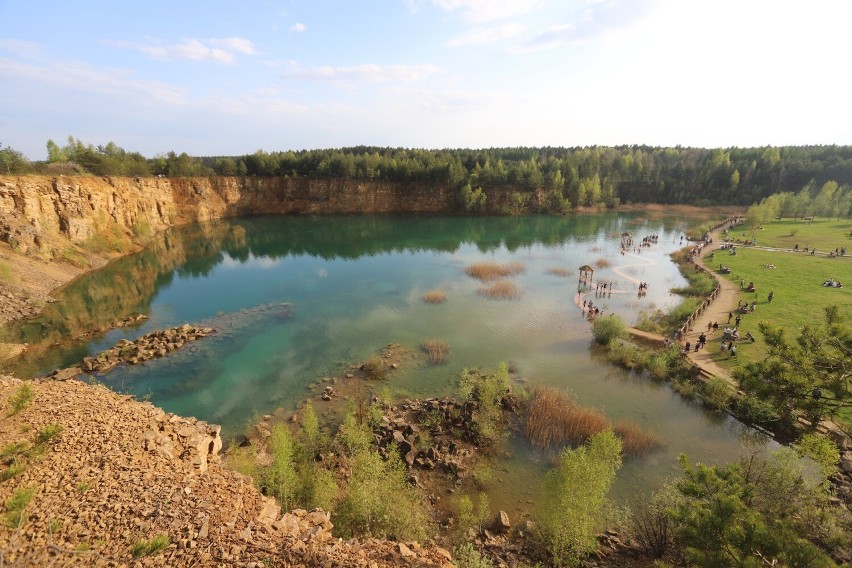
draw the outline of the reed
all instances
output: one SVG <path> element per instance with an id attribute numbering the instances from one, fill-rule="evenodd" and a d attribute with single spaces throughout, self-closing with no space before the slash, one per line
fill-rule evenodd
<path id="1" fill-rule="evenodd" d="M 524 422 L 526 436 L 534 446 L 544 449 L 569 445 L 577 446 L 584 443 L 592 436 L 607 429 L 610 423 L 604 416 L 595 410 L 578 406 L 570 396 L 559 390 L 551 387 L 537 387 L 531 397 Z"/>
<path id="2" fill-rule="evenodd" d="M 520 262 L 505 263 L 493 262 L 480 262 L 469 265 L 465 271 L 467 275 L 485 282 L 516 275 L 524 272 L 526 268 L 524 264 Z"/>
<path id="3" fill-rule="evenodd" d="M 440 289 L 435 289 L 427 292 L 422 297 L 423 301 L 429 304 L 439 304 L 443 303 L 447 301 L 447 293 Z"/>
<path id="4" fill-rule="evenodd" d="M 608 259 L 604 258 L 599 258 L 595 263 L 598 268 L 605 268 L 611 266 L 611 262 Z"/>
<path id="5" fill-rule="evenodd" d="M 552 267 L 547 269 L 547 273 L 553 275 L 560 277 L 568 277 L 573 273 L 569 269 L 560 267 Z"/>
<path id="6" fill-rule="evenodd" d="M 613 425 L 613 430 L 622 442 L 622 451 L 625 456 L 641 456 L 646 454 L 653 449 L 662 446 L 660 440 L 650 433 L 644 431 L 636 424 L 629 422 L 618 422 Z"/>
<path id="7" fill-rule="evenodd" d="M 522 294 L 520 288 L 512 282 L 505 280 L 500 280 L 488 286 L 481 287 L 476 290 L 481 295 L 489 299 L 502 300 L 513 300 L 520 299 Z"/>
<path id="8" fill-rule="evenodd" d="M 432 338 L 422 340 L 421 347 L 427 354 L 431 364 L 439 364 L 446 363 L 449 359 L 451 354 L 451 350 L 448 344 L 445 340 Z"/>

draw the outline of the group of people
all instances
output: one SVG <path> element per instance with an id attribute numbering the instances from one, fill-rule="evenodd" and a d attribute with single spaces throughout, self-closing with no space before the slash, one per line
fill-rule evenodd
<path id="1" fill-rule="evenodd" d="M 584 314 L 590 321 L 603 314 L 603 310 L 602 310 L 594 305 L 592 300 L 588 300 L 584 299 L 582 305 L 582 310 Z"/>
<path id="2" fill-rule="evenodd" d="M 823 286 L 826 287 L 831 287 L 840 288 L 843 286 L 841 282 L 833 279 L 834 278 L 829 278 L 829 279 L 823 282 Z"/>
<path id="3" fill-rule="evenodd" d="M 638 291 L 638 295 L 641 296 L 647 293 L 648 287 L 648 286 L 647 282 L 640 282 L 639 285 Z"/>

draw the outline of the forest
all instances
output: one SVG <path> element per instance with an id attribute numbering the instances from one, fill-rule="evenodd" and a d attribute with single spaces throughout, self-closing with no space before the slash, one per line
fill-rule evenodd
<path id="1" fill-rule="evenodd" d="M 827 181 L 838 183 L 841 195 L 848 195 L 852 179 L 852 146 L 802 146 L 712 149 L 683 147 L 620 146 L 616 147 L 531 147 L 438 150 L 361 146 L 348 148 L 266 152 L 262 149 L 247 155 L 198 157 L 172 151 L 148 159 L 138 152 L 129 152 L 111 142 L 97 147 L 70 136 L 64 146 L 47 141 L 47 161 L 30 161 L 10 147 L 0 148 L 0 174 L 87 174 L 103 176 L 163 176 L 167 177 L 218 176 L 299 177 L 434 183 L 448 186 L 457 191 L 459 210 L 470 212 L 484 210 L 492 188 L 509 188 L 513 191 L 511 212 L 567 212 L 580 207 L 611 207 L 627 203 L 689 204 L 699 206 L 724 204 L 748 206 L 776 193 L 806 189 L 813 197 Z M 848 199 L 845 210 L 835 212 L 843 217 L 850 214 Z"/>

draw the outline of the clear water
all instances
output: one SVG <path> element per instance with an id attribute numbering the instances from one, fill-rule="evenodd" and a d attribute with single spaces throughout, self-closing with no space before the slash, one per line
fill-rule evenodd
<path id="1" fill-rule="evenodd" d="M 222 424 L 227 435 L 241 432 L 255 413 L 268 413 L 279 407 L 290 408 L 307 396 L 307 387 L 323 376 L 340 376 L 343 364 L 364 360 L 391 341 L 418 353 L 423 338 L 442 337 L 453 348 L 450 364 L 430 367 L 421 356 L 394 372 L 387 385 L 394 392 L 427 397 L 451 393 L 463 367 L 495 367 L 500 361 L 512 361 L 527 381 L 557 386 L 571 392 L 581 404 L 598 408 L 613 420 L 630 420 L 655 433 L 666 445 L 645 457 L 628 461 L 619 475 L 616 493 L 625 496 L 645 492 L 679 471 L 675 456 L 687 452 L 693 459 L 713 463 L 731 460 L 741 452 L 749 431 L 730 418 L 707 411 L 661 385 L 615 368 L 593 354 L 590 328 L 575 303 L 580 265 L 596 265 L 595 279 L 615 283 L 615 292 L 604 297 L 587 296 L 607 313 L 618 313 L 632 324 L 641 310 L 667 309 L 679 301 L 669 290 L 685 283 L 667 255 L 681 245 L 682 219 L 603 214 L 573 217 L 465 218 L 377 216 L 357 217 L 276 217 L 233 220 L 183 228 L 158 235 L 141 254 L 124 258 L 67 286 L 41 317 L 11 331 L 13 338 L 34 344 L 18 372 L 30 373 L 78 363 L 82 356 L 103 350 L 119 340 L 187 322 L 205 322 L 221 332 L 165 359 L 114 370 L 98 379 L 119 391 L 145 396 L 165 410 Z M 506 508 L 523 505 L 548 460 L 518 441 L 510 443 L 496 468 L 495 485 L 506 489 Z M 466 265 L 485 260 L 522 262 L 527 270 L 512 279 L 524 291 L 521 300 L 492 301 L 476 293 L 481 283 L 464 274 Z M 138 326 L 116 329 L 86 342 L 67 339 L 137 312 L 151 317 Z M 627 230 L 636 237 L 658 234 L 658 245 L 621 255 L 620 234 Z M 436 287 L 445 290 L 449 300 L 440 306 L 423 303 L 422 294 Z M 568 268 L 573 275 L 561 278 L 547 271 L 553 268 Z M 648 282 L 648 295 L 636 295 L 638 281 Z M 281 303 L 292 304 L 292 316 L 283 318 Z"/>

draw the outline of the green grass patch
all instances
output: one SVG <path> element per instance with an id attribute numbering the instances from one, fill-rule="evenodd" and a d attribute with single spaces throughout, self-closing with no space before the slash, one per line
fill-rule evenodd
<path id="1" fill-rule="evenodd" d="M 57 436 L 62 432 L 63 428 L 60 424 L 53 423 L 46 426 L 39 431 L 36 436 L 35 443 L 37 445 L 41 445 L 45 444 L 52 439 Z"/>
<path id="2" fill-rule="evenodd" d="M 759 246 L 793 249 L 797 243 L 802 250 L 806 245 L 810 248 L 816 247 L 819 253 L 827 252 L 836 248 L 846 247 L 848 252 L 852 255 L 852 236 L 850 232 L 852 224 L 848 219 L 836 220 L 817 219 L 812 221 L 784 219 L 762 224 L 761 228 L 753 230 L 753 226 L 749 223 L 744 224 L 728 235 L 733 239 L 751 239 L 752 233 Z"/>
<path id="3" fill-rule="evenodd" d="M 0 282 L 10 282 L 12 278 L 12 272 L 11 268 L 8 263 L 0 260 Z"/>
<path id="4" fill-rule="evenodd" d="M 158 535 L 147 541 L 138 541 L 131 546 L 130 553 L 136 558 L 155 554 L 167 548 L 170 543 L 170 538 L 166 535 Z"/>
<path id="5" fill-rule="evenodd" d="M 32 500 L 36 492 L 36 487 L 19 488 L 5 503 L 5 507 L 4 520 L 6 525 L 10 528 L 17 528 L 23 523 L 24 517 L 24 511 L 26 507 Z"/>
<path id="6" fill-rule="evenodd" d="M 17 388 L 9 399 L 9 408 L 7 412 L 9 416 L 15 415 L 21 411 L 32 401 L 34 394 L 31 387 L 27 384 L 23 384 Z"/>
<path id="7" fill-rule="evenodd" d="M 745 303 L 757 302 L 755 312 L 742 315 L 739 330 L 741 339 L 750 331 L 757 340 L 753 343 L 741 340 L 737 344 L 738 351 L 735 358 L 719 352 L 721 332 L 712 337 L 707 346 L 717 362 L 731 369 L 739 363 L 758 361 L 765 358 L 768 353 L 757 326 L 759 321 L 770 323 L 795 336 L 804 325 L 820 325 L 823 319 L 823 306 L 837 305 L 841 314 L 852 314 L 852 258 L 829 258 L 789 252 L 769 251 L 740 247 L 735 256 L 725 255 L 722 263 L 731 268 L 731 273 L 723 276 L 738 284 L 742 280 L 755 283 L 756 292 L 740 291 L 739 296 Z M 822 283 L 830 278 L 844 282 L 844 288 L 823 287 Z M 771 304 L 767 297 L 770 291 L 775 292 Z M 770 263 L 776 268 L 764 268 Z M 724 326 L 725 321 L 719 321 L 720 326 Z"/>

